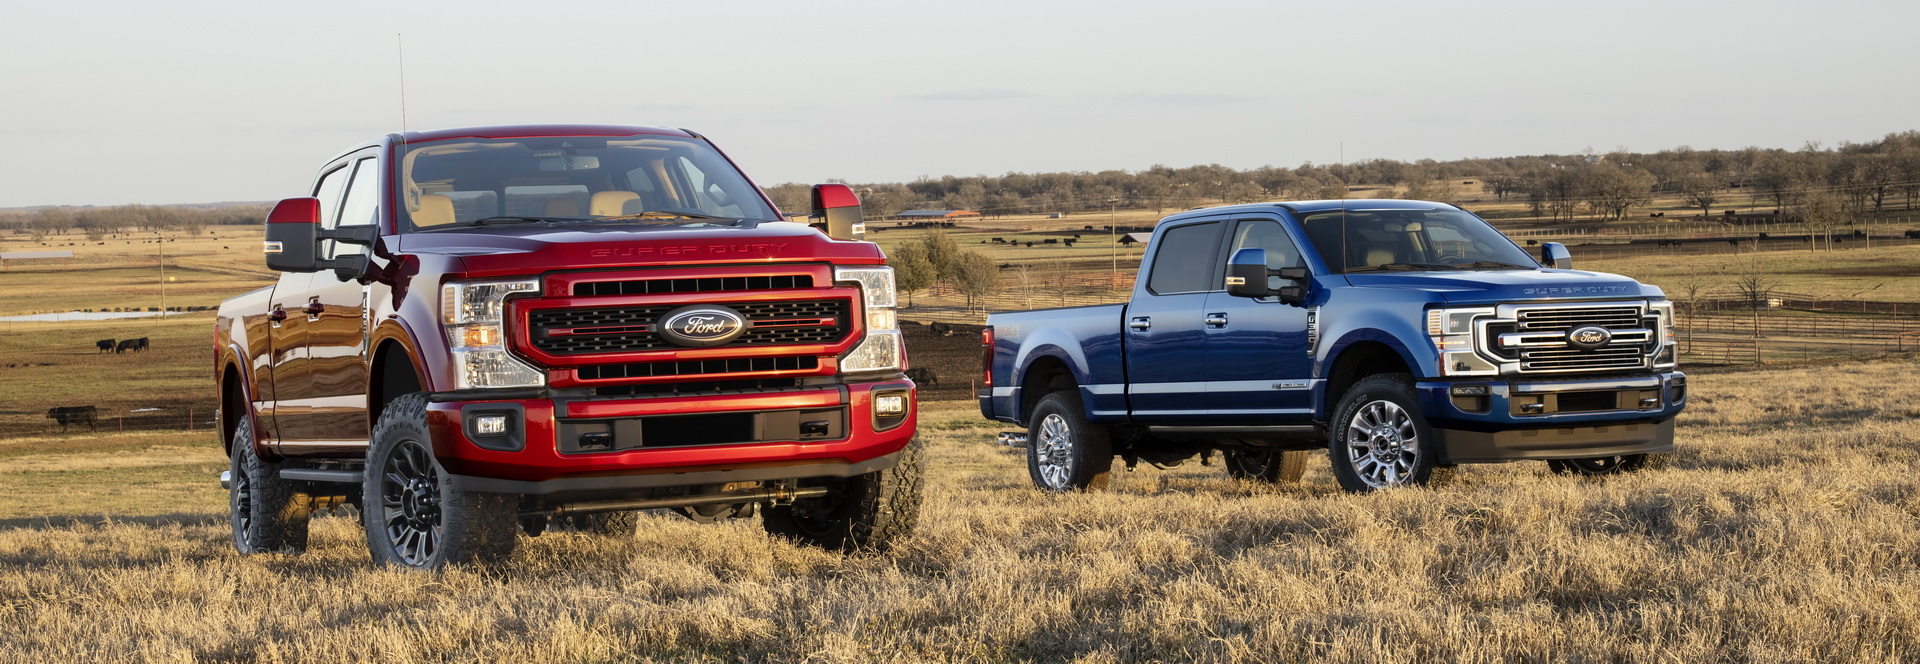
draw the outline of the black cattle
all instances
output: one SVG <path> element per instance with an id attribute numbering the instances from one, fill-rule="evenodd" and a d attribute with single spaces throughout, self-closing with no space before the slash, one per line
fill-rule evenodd
<path id="1" fill-rule="evenodd" d="M 104 339 L 96 341 L 96 345 L 100 352 L 113 352 L 116 347 L 116 339 Z"/>
<path id="2" fill-rule="evenodd" d="M 119 341 L 113 352 L 117 354 L 128 352 L 136 349 L 138 341 L 134 339 L 126 339 Z"/>
<path id="3" fill-rule="evenodd" d="M 136 340 L 136 349 L 143 351 L 149 349 L 149 338 L 143 337 Z"/>
<path id="4" fill-rule="evenodd" d="M 922 387 L 931 387 L 938 386 L 939 382 L 937 375 L 932 369 L 921 367 L 907 369 L 906 376 Z"/>
<path id="5" fill-rule="evenodd" d="M 951 336 L 954 332 L 952 325 L 941 322 L 933 322 L 929 328 L 932 333 L 941 336 Z"/>
<path id="6" fill-rule="evenodd" d="M 86 424 L 90 430 L 94 430 L 97 413 L 96 407 L 92 405 L 85 406 L 54 407 L 48 410 L 46 417 L 54 420 L 60 424 L 63 431 L 70 425 Z"/>

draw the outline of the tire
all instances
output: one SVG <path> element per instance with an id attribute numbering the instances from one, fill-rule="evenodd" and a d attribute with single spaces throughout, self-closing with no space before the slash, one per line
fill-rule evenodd
<path id="1" fill-rule="evenodd" d="M 1436 479 L 1437 441 L 1419 408 L 1413 391 L 1411 377 L 1405 374 L 1383 374 L 1362 379 L 1353 385 L 1338 402 L 1329 433 L 1329 448 L 1334 474 L 1342 488 L 1350 492 L 1367 492 L 1404 486 L 1424 485 Z"/>
<path id="2" fill-rule="evenodd" d="M 280 464 L 267 462 L 259 458 L 254 446 L 250 417 L 243 414 L 235 429 L 230 449 L 230 517 L 234 547 L 242 554 L 269 553 L 299 554 L 307 548 L 312 504 L 310 496 L 297 490 L 296 484 L 279 478 Z"/>
<path id="3" fill-rule="evenodd" d="M 1078 490 L 1102 490 L 1107 488 L 1114 456 L 1109 431 L 1105 428 L 1087 423 L 1078 395 L 1071 391 L 1056 391 L 1043 397 L 1035 407 L 1029 428 L 1027 452 L 1030 477 L 1038 488 L 1055 492 Z"/>
<path id="4" fill-rule="evenodd" d="M 1264 451 L 1226 450 L 1223 456 L 1228 475 L 1236 479 L 1254 480 L 1269 483 L 1297 483 L 1303 474 L 1310 454 L 1306 450 Z"/>
<path id="5" fill-rule="evenodd" d="M 853 477 L 802 481 L 803 486 L 828 486 L 832 492 L 826 496 L 798 500 L 789 505 L 774 506 L 761 510 L 763 527 L 770 534 L 825 549 L 845 552 L 886 550 L 907 538 L 917 523 L 922 496 L 923 470 L 921 459 L 923 444 L 916 437 L 901 452 L 898 464 L 891 468 Z"/>
<path id="6" fill-rule="evenodd" d="M 455 488 L 450 475 L 432 454 L 432 443 L 426 421 L 426 398 L 419 392 L 400 397 L 388 405 L 373 431 L 362 492 L 365 532 L 374 562 L 415 569 L 434 570 L 457 564 L 499 562 L 510 555 L 520 523 L 518 514 L 519 496 L 465 491 Z"/>
<path id="7" fill-rule="evenodd" d="M 1576 474 L 1590 476 L 1604 476 L 1635 472 L 1643 470 L 1655 470 L 1667 467 L 1670 455 L 1663 453 L 1655 453 L 1547 461 L 1549 467 L 1555 474 Z"/>

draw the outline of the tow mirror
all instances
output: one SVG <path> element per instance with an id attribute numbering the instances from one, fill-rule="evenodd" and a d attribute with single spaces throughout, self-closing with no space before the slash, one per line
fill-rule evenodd
<path id="1" fill-rule="evenodd" d="M 1227 271 L 1226 288 L 1230 295 L 1238 297 L 1258 298 L 1270 295 L 1267 278 L 1268 274 L 1265 249 L 1247 248 L 1236 251 L 1230 259 Z"/>
<path id="2" fill-rule="evenodd" d="M 1230 296 L 1258 298 L 1277 296 L 1281 302 L 1292 304 L 1304 302 L 1306 298 L 1305 282 L 1311 277 L 1309 271 L 1303 267 L 1294 267 L 1271 269 L 1267 267 L 1266 250 L 1258 248 L 1245 248 L 1235 252 L 1229 261 L 1225 286 Z M 1269 288 L 1269 277 L 1277 277 L 1293 283 L 1276 288 Z"/>
<path id="3" fill-rule="evenodd" d="M 860 200 L 848 186 L 843 184 L 818 184 L 813 186 L 811 193 L 811 209 L 810 224 L 826 233 L 829 237 L 842 240 L 864 240 L 865 231 Z"/>
<path id="4" fill-rule="evenodd" d="M 279 202 L 268 215 L 263 249 L 268 268 L 284 272 L 314 272 L 318 270 L 317 257 L 320 222 L 320 202 L 316 197 L 288 198 Z"/>
<path id="5" fill-rule="evenodd" d="M 1546 242 L 1541 247 L 1541 262 L 1545 267 L 1557 269 L 1572 269 L 1573 265 L 1570 252 L 1561 242 Z"/>
<path id="6" fill-rule="evenodd" d="M 378 235 L 378 226 L 360 225 L 328 230 L 321 227 L 321 207 L 318 198 L 304 197 L 281 200 L 268 215 L 263 249 L 268 267 L 276 271 L 309 273 L 331 268 L 343 280 L 358 279 L 364 274 L 369 262 L 367 256 L 357 252 L 331 259 L 320 258 L 321 239 L 364 246 L 373 244 Z"/>

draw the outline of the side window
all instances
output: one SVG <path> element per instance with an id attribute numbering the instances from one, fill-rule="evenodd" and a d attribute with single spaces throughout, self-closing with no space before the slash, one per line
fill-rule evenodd
<path id="1" fill-rule="evenodd" d="M 1240 222 L 1236 230 L 1234 241 L 1227 255 L 1231 256 L 1241 249 L 1253 248 L 1266 250 L 1267 268 L 1274 269 L 1304 266 L 1296 245 L 1277 221 L 1269 220 L 1247 220 Z M 1279 288 L 1287 285 L 1277 276 L 1269 276 L 1269 288 Z"/>
<path id="2" fill-rule="evenodd" d="M 699 207 L 699 211 L 709 214 L 728 216 L 741 216 L 740 206 L 734 201 L 734 192 L 728 191 L 686 157 L 680 157 L 679 164 L 693 188 L 693 202 Z"/>
<path id="3" fill-rule="evenodd" d="M 1155 294 L 1166 294 L 1218 290 L 1213 276 L 1220 264 L 1216 257 L 1223 225 L 1219 222 L 1206 222 L 1177 227 L 1164 232 L 1158 241 L 1161 246 L 1155 251 L 1153 264 L 1149 273 L 1148 289 Z"/>
<path id="4" fill-rule="evenodd" d="M 348 165 L 336 169 L 325 174 L 315 188 L 313 196 L 319 200 L 323 226 L 327 228 L 335 227 L 342 193 L 353 169 Z"/>
<path id="5" fill-rule="evenodd" d="M 373 225 L 377 219 L 380 187 L 378 163 L 376 159 L 366 158 L 357 161 L 353 169 L 353 177 L 340 208 L 339 217 L 325 220 L 326 227 Z M 340 249 L 339 244 L 331 239 L 323 242 L 322 255 L 328 258 L 336 257 Z"/>

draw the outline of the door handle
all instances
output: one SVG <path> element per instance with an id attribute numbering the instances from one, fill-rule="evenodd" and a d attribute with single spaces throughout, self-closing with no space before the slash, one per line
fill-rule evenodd
<path id="1" fill-rule="evenodd" d="M 1204 320 L 1205 324 L 1210 327 L 1225 327 L 1228 323 L 1228 318 L 1226 313 L 1209 313 Z"/>
<path id="2" fill-rule="evenodd" d="M 1128 325 L 1131 329 L 1139 331 L 1145 331 L 1149 330 L 1151 325 L 1149 317 L 1136 317 L 1131 319 Z"/>
<path id="3" fill-rule="evenodd" d="M 318 297 L 314 296 L 302 311 L 309 316 L 317 316 L 324 312 L 324 305 L 318 301 Z"/>
<path id="4" fill-rule="evenodd" d="M 276 327 L 287 318 L 287 312 L 279 305 L 275 305 L 274 309 L 268 313 L 268 318 Z"/>

